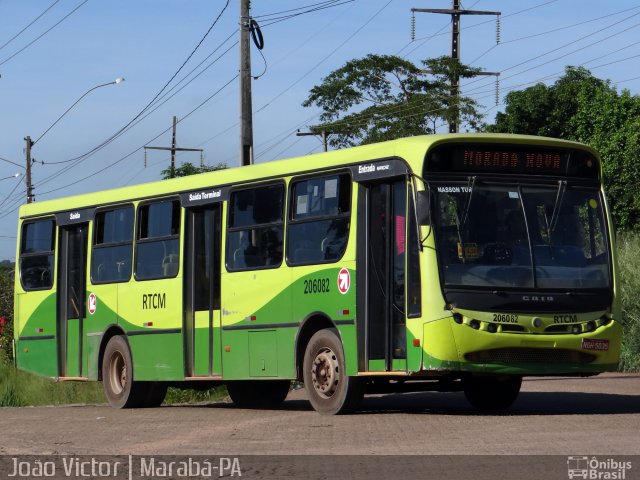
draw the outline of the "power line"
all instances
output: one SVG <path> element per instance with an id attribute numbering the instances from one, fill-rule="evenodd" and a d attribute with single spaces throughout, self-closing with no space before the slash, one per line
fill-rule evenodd
<path id="1" fill-rule="evenodd" d="M 550 54 L 586 39 L 615 26 L 640 14 L 639 12 L 624 19 L 613 23 L 596 31 L 581 37 L 575 40 L 550 50 L 525 61 L 519 63 L 502 70 L 504 72 L 516 68 L 532 61 Z M 606 40 L 625 32 L 640 25 L 639 23 L 609 36 Z M 598 40 L 580 48 L 579 50 L 575 50 L 569 53 L 574 53 L 590 46 L 594 45 L 603 40 Z M 552 61 L 562 58 L 567 55 L 564 55 L 553 60 Z M 543 65 L 550 62 L 547 62 L 541 65 Z"/>
<path id="2" fill-rule="evenodd" d="M 56 0 L 39 15 L 26 26 L 2 45 L 0 46 L 0 50 L 1 50 L 8 45 L 19 36 L 23 33 L 43 16 L 53 7 L 61 0 Z"/>
<path id="3" fill-rule="evenodd" d="M 197 74 L 180 88 L 176 90 L 173 94 L 169 95 L 175 89 L 199 67 L 217 51 L 231 36 L 230 36 L 218 47 L 215 50 L 171 88 L 156 100 L 156 103 L 152 105 L 152 108 L 139 118 L 126 129 L 129 130 L 137 125 L 173 98 L 185 88 L 203 74 L 216 63 L 233 49 L 238 43 L 237 41 L 228 47 L 221 55 L 217 57 Z M 50 165 L 63 164 L 79 160 L 76 158 L 67 160 L 52 162 L 42 162 L 45 164 Z M 76 165 L 75 163 L 72 167 Z"/>
<path id="4" fill-rule="evenodd" d="M 354 2 L 356 0 L 345 0 L 338 3 L 334 2 L 331 4 L 326 6 L 310 9 L 299 13 L 278 17 L 267 19 L 266 23 L 262 26 L 270 26 L 277 23 L 302 15 L 319 11 Z M 257 16 L 252 18 L 258 18 Z"/>
<path id="5" fill-rule="evenodd" d="M 124 133 L 127 129 L 131 125 L 146 112 L 168 86 L 175 78 L 199 48 L 212 30 L 228 7 L 230 0 L 227 0 L 224 6 L 217 17 L 196 46 L 181 65 L 147 105 L 138 112 L 124 127 L 120 128 L 117 132 L 101 143 L 87 152 L 69 160 L 72 161 L 82 159 L 102 149 L 112 142 Z"/>
<path id="6" fill-rule="evenodd" d="M 272 104 L 272 103 L 280 98 L 292 88 L 313 72 L 316 68 L 322 64 L 336 52 L 345 45 L 369 24 L 394 1 L 390 0 L 372 16 L 361 26 L 356 30 L 352 34 L 318 62 L 310 69 L 286 88 L 256 111 L 257 114 L 262 111 Z"/>
<path id="7" fill-rule="evenodd" d="M 35 43 L 56 27 L 74 13 L 85 4 L 86 4 L 88 0 L 83 0 L 80 4 L 76 6 L 73 10 L 66 15 L 60 20 L 51 27 L 44 32 L 33 40 L 0 63 L 0 67 L 6 63 L 22 52 Z"/>
<path id="8" fill-rule="evenodd" d="M 19 164 L 15 162 L 2 157 L 0 157 L 0 160 L 17 166 L 23 169 L 24 169 L 24 165 Z"/>
<path id="9" fill-rule="evenodd" d="M 296 8 L 282 11 L 276 12 L 270 14 L 256 15 L 251 17 L 255 19 L 259 19 L 276 16 L 292 12 L 296 12 L 300 10 L 304 10 L 310 8 L 321 7 L 334 4 L 341 0 L 325 0 L 325 1 Z"/>
<path id="10" fill-rule="evenodd" d="M 186 64 L 218 21 L 229 4 L 229 0 L 207 32 L 187 59 L 160 91 L 156 95 L 136 116 L 117 132 L 108 139 L 84 154 L 66 160 L 54 162 L 48 162 L 48 164 L 56 164 L 71 163 L 71 164 L 50 175 L 41 181 L 39 185 L 44 185 L 70 170 L 74 168 L 79 164 L 92 156 L 124 133 L 138 124 L 171 99 L 228 53 L 237 43 L 233 44 L 219 56 L 210 63 L 200 72 L 196 75 L 188 82 L 168 97 L 169 93 L 187 78 L 200 66 L 216 52 L 231 38 L 232 34 L 224 40 L 202 61 L 187 74 L 176 84 L 163 95 L 161 94 Z"/>
<path id="11" fill-rule="evenodd" d="M 640 12 L 608 25 L 596 31 L 578 38 L 567 43 L 525 60 L 501 70 L 501 74 L 508 71 L 531 62 L 572 45 L 618 25 L 640 14 Z M 537 65 L 525 69 L 502 78 L 504 80 L 520 75 L 529 71 L 551 63 L 577 52 L 582 51 L 587 48 L 610 39 L 636 27 L 640 26 L 640 22 L 613 34 L 604 39 L 599 39 L 577 49 L 569 52 Z M 473 80 L 466 83 L 464 87 L 477 83 L 482 80 Z"/>
<path id="12" fill-rule="evenodd" d="M 533 9 L 534 8 L 538 8 L 542 6 L 547 5 L 551 3 L 553 3 L 557 0 L 553 0 L 553 1 L 543 3 L 536 6 L 515 12 L 511 13 L 512 14 L 503 15 L 503 19 L 504 18 L 516 15 Z M 601 18 L 605 18 L 635 9 L 640 7 L 634 7 L 633 9 L 629 9 L 618 12 L 601 17 Z M 271 146 L 268 150 L 272 149 L 273 147 L 278 145 L 278 144 L 282 142 L 276 142 L 275 144 Z M 580 24 L 588 23 L 589 22 L 594 21 L 597 19 L 593 19 L 586 22 L 580 22 Z M 468 93 L 474 93 L 478 90 L 476 89 L 475 89 Z M 532 82 L 528 82 L 524 84 L 519 84 L 522 85 L 527 85 L 531 83 Z M 526 61 L 531 61 L 535 60 L 536 57 L 533 58 Z M 287 130 L 290 132 L 295 130 L 295 128 Z M 484 88 L 484 84 L 483 86 L 479 87 L 480 88 Z M 629 46 L 625 47 L 621 47 L 624 48 L 628 48 Z M 473 83 L 477 82 L 477 80 L 475 82 L 471 82 L 469 83 Z M 492 89 L 492 93 L 494 91 L 493 87 Z M 620 22 L 613 24 L 615 25 L 619 23 Z M 628 80 L 634 80 L 635 78 L 631 79 Z M 285 137 L 284 136 L 283 140 L 287 138 Z M 570 43 L 574 43 L 576 42 L 572 42 Z M 492 107 L 492 109 L 494 108 L 496 107 Z M 344 122 L 342 123 L 346 123 L 348 122 Z M 445 27 L 442 28 L 446 28 L 446 25 Z M 587 37 L 582 37 L 585 38 Z M 556 76 L 558 75 L 553 75 Z M 518 87 L 513 87 L 516 88 Z"/>
<path id="13" fill-rule="evenodd" d="M 640 6 L 635 7 L 623 10 L 603 16 L 597 17 L 584 21 L 572 24 L 538 33 L 530 35 L 509 40 L 501 41 L 501 44 L 507 44 L 529 39 L 541 36 L 545 36 L 549 34 L 587 24 L 624 13 L 627 13 L 640 8 Z"/>
<path id="14" fill-rule="evenodd" d="M 0 207 L 2 207 L 7 201 L 10 197 L 15 191 L 22 182 L 22 178 L 19 178 L 18 182 L 16 183 L 14 187 L 5 198 L 1 203 L 0 201 Z"/>
<path id="15" fill-rule="evenodd" d="M 390 5 L 393 0 L 390 0 L 353 33 L 304 74 L 292 83 L 287 86 L 287 87 L 257 110 L 254 112 L 257 114 L 263 111 L 280 98 L 292 88 L 313 72 L 318 67 L 352 39 Z M 211 137 L 198 145 L 198 147 L 221 136 L 240 124 L 236 123 L 221 132 Z M 287 129 L 285 140 L 291 133 L 291 131 L 295 131 L 295 128 L 291 129 Z M 258 159 L 263 153 L 255 156 Z M 301 123 L 298 127 L 303 126 L 305 123 Z M 319 115 L 315 115 L 314 118 L 318 116 Z"/>
<path id="16" fill-rule="evenodd" d="M 324 31 L 340 17 L 339 15 L 334 17 L 328 22 L 323 25 L 316 31 L 309 35 L 306 40 L 300 42 L 296 42 L 295 47 L 273 63 L 274 67 L 287 59 L 291 57 L 305 45 L 315 38 Z M 235 122 L 223 130 L 208 138 L 197 145 L 200 147 L 222 136 L 240 125 L 240 122 Z M 274 139 L 283 136 L 288 137 L 292 131 L 302 126 L 309 121 L 320 115 L 316 114 L 308 120 L 299 124 L 295 127 L 291 129 L 287 129 L 286 133 L 278 134 L 262 143 L 255 146 L 256 149 Z M 255 153 L 255 159 L 259 158 L 262 154 Z M 232 159 L 227 164 L 234 160 Z M 254 18 L 259 18 L 259 16 Z"/>
<path id="17" fill-rule="evenodd" d="M 172 129 L 174 127 L 170 126 L 151 139 L 145 142 L 143 146 L 138 147 L 126 155 L 104 167 L 84 177 L 69 184 L 41 193 L 39 195 L 44 195 L 67 188 L 71 186 L 95 176 L 120 163 L 133 155 L 137 152 L 143 149 L 144 146 L 154 141 Z M 206 99 L 179 120 L 178 123 L 185 120 L 194 113 L 201 108 L 234 81 L 238 78 L 238 74 L 237 74 Z"/>

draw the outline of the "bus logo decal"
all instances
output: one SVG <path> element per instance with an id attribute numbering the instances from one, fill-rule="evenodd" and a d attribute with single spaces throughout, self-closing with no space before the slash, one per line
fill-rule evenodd
<path id="1" fill-rule="evenodd" d="M 96 311 L 97 304 L 97 300 L 96 295 L 92 292 L 90 294 L 88 298 L 88 310 L 89 314 L 93 315 Z"/>
<path id="2" fill-rule="evenodd" d="M 338 284 L 338 288 L 341 294 L 345 294 L 349 291 L 350 285 L 350 274 L 347 268 L 342 268 L 339 273 L 337 282 Z"/>

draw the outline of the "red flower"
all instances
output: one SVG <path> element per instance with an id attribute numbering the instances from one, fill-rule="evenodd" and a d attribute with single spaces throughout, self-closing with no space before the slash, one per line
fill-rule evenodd
<path id="1" fill-rule="evenodd" d="M 4 328 L 5 327 L 7 322 L 5 317 L 4 316 L 0 316 L 0 336 L 3 332 Z"/>

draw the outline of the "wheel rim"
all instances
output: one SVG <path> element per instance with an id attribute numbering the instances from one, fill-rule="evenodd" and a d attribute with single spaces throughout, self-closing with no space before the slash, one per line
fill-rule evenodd
<path id="1" fill-rule="evenodd" d="M 120 352 L 114 352 L 110 360 L 110 385 L 113 392 L 118 395 L 124 391 L 127 380 L 127 367 L 124 358 Z"/>
<path id="2" fill-rule="evenodd" d="M 325 398 L 331 397 L 337 390 L 340 380 L 340 373 L 338 359 L 335 353 L 329 347 L 324 347 L 318 351 L 315 357 L 311 368 L 312 380 L 315 391 L 321 396 Z"/>

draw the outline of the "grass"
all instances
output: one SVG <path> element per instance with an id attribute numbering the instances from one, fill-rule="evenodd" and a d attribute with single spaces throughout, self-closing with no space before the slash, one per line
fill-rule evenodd
<path id="1" fill-rule="evenodd" d="M 4 357 L 4 353 L 0 350 L 0 407 L 9 407 L 70 404 L 101 404 L 106 402 L 101 382 L 56 382 L 50 379 L 34 375 L 15 369 Z M 221 387 L 205 391 L 185 390 L 174 388 L 169 388 L 164 404 L 209 402 L 222 400 L 227 396 L 226 388 Z"/>
<path id="2" fill-rule="evenodd" d="M 622 320 L 624 328 L 623 343 L 620 362 L 620 370 L 627 371 L 640 371 L 640 235 L 626 235 L 618 238 L 618 260 L 621 288 L 620 292 L 623 308 L 623 316 Z"/>
<path id="3" fill-rule="evenodd" d="M 101 384 L 93 382 L 89 383 L 79 382 L 55 382 L 47 378 L 37 376 L 17 370 L 4 359 L 0 357 L 0 406 L 50 405 L 55 405 L 76 403 L 80 404 L 91 403 L 104 403 L 104 397 Z"/>

